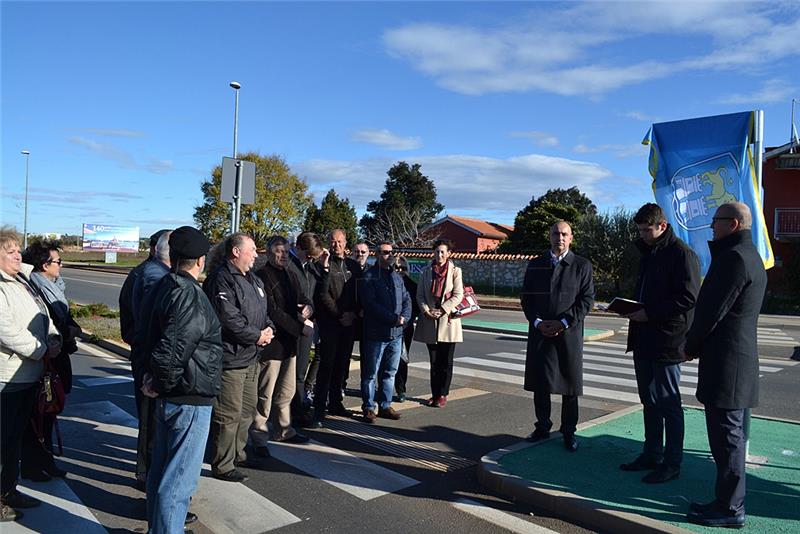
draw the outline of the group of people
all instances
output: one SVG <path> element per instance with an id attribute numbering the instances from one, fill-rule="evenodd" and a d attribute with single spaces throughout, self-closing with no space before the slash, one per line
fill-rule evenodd
<path id="1" fill-rule="evenodd" d="M 766 288 L 766 269 L 751 239 L 752 214 L 744 203 L 733 202 L 719 205 L 712 219 L 711 264 L 702 284 L 697 254 L 675 235 L 660 206 L 650 203 L 640 207 L 634 218 L 640 238 L 635 243 L 641 254 L 635 290 L 635 309 L 625 315 L 630 321 L 627 352 L 632 352 L 639 396 L 643 406 L 644 436 L 643 452 L 631 461 L 620 465 L 621 471 L 647 471 L 641 481 L 651 484 L 664 483 L 679 477 L 683 452 L 684 420 L 680 391 L 681 363 L 699 359 L 697 398 L 704 406 L 708 440 L 717 471 L 713 499 L 707 503 L 691 502 L 687 520 L 704 526 L 740 528 L 745 525 L 745 464 L 746 458 L 745 411 L 758 404 L 757 322 Z M 530 261 L 520 297 L 529 326 L 524 388 L 534 394 L 535 429 L 526 439 L 535 443 L 548 439 L 552 428 L 550 394 L 561 394 L 561 433 L 566 450 L 577 452 L 578 396 L 582 395 L 582 364 L 583 320 L 593 305 L 594 295 L 591 262 L 569 251 L 573 231 L 565 220 L 553 224 L 550 234 L 551 251 Z"/>
<path id="2" fill-rule="evenodd" d="M 45 370 L 52 370 L 59 377 L 58 384 L 50 384 L 52 395 L 70 392 L 72 383 L 70 355 L 77 350 L 76 339 L 82 331 L 70 314 L 69 305 L 64 292 L 64 281 L 60 276 L 61 260 L 58 247 L 52 242 L 35 242 L 23 251 L 17 234 L 0 229 L 0 410 L 0 521 L 16 521 L 24 514 L 19 510 L 38 506 L 41 501 L 17 491 L 18 477 L 38 482 L 66 476 L 66 472 L 56 465 L 52 448 L 55 418 L 40 408 L 40 380 Z"/>
<path id="3" fill-rule="evenodd" d="M 151 534 L 178 533 L 198 518 L 188 510 L 206 457 L 215 478 L 232 483 L 248 480 L 239 467 L 262 468 L 271 441 L 301 444 L 310 441 L 296 427 L 324 427 L 327 415 L 350 416 L 342 401 L 356 340 L 360 351 L 361 419 L 366 423 L 402 417 L 392 402 L 405 400 L 411 340 L 426 343 L 430 359 L 430 407 L 445 408 L 452 377 L 455 345 L 463 340 L 461 321 L 454 313 L 465 295 L 461 269 L 451 261 L 452 243 L 441 239 L 433 245 L 433 260 L 422 271 L 416 283 L 408 274 L 408 261 L 396 255 L 391 242 L 377 243 L 374 263 L 370 266 L 368 244 L 357 241 L 349 254 L 344 230 L 333 230 L 326 243 L 316 233 L 302 232 L 292 244 L 283 235 L 269 238 L 265 257 L 259 258 L 254 240 L 244 232 L 231 235 L 215 247 L 195 228 L 185 226 L 151 235 L 149 258 L 130 272 L 120 293 L 121 335 L 130 346 L 139 423 L 136 481 L 147 494 L 147 520 Z M 767 283 L 763 265 L 750 237 L 751 213 L 745 204 L 730 203 L 719 206 L 712 220 L 711 266 L 701 285 L 698 256 L 674 234 L 659 206 L 647 203 L 635 214 L 641 258 L 635 292 L 640 308 L 626 316 L 630 321 L 627 351 L 632 351 L 645 428 L 642 454 L 619 467 L 624 471 L 646 471 L 644 483 L 664 483 L 679 477 L 683 449 L 684 423 L 679 385 L 682 362 L 699 358 L 698 400 L 704 405 L 709 442 L 717 470 L 714 499 L 708 503 L 691 503 L 688 520 L 707 526 L 744 526 L 745 460 L 744 412 L 758 403 L 757 319 Z M 34 244 L 21 254 L 18 236 L 5 230 L 0 236 L 0 388 L 2 399 L 2 458 L 1 475 L 2 521 L 20 518 L 20 510 L 40 503 L 16 490 L 19 474 L 34 481 L 66 476 L 52 459 L 52 421 L 34 415 L 39 382 L 45 368 L 56 368 L 68 392 L 71 379 L 69 359 L 81 330 L 69 315 L 56 245 Z M 551 437 L 551 394 L 561 394 L 561 433 L 565 449 L 577 452 L 578 397 L 582 394 L 583 323 L 594 302 L 592 264 L 571 251 L 572 229 L 567 221 L 559 221 L 550 228 L 551 250 L 529 262 L 520 299 L 529 329 L 524 386 L 534 395 L 535 429 L 526 439 L 534 443 Z"/>
<path id="4" fill-rule="evenodd" d="M 395 255 L 392 244 L 384 241 L 375 247 L 375 263 L 368 264 L 369 248 L 363 241 L 355 244 L 349 254 L 344 230 L 332 230 L 326 244 L 319 235 L 304 231 L 292 242 L 277 234 L 268 240 L 265 258 L 259 257 L 254 240 L 245 233 L 235 233 L 213 248 L 205 236 L 191 226 L 162 231 L 151 236 L 151 257 L 131 271 L 120 292 L 121 334 L 130 345 L 139 423 L 136 470 L 137 482 L 147 495 L 147 518 L 151 533 L 176 533 L 198 518 L 188 511 L 191 495 L 195 491 L 203 458 L 208 458 L 214 478 L 234 483 L 248 480 L 241 467 L 262 468 L 271 441 L 304 444 L 310 440 L 297 427 L 322 428 L 328 415 L 350 416 L 343 399 L 355 342 L 359 341 L 361 417 L 368 424 L 379 418 L 398 420 L 402 415 L 391 404 L 405 400 L 409 348 L 413 339 L 427 343 L 431 362 L 431 407 L 445 407 L 449 392 L 455 343 L 462 341 L 460 319 L 452 314 L 465 295 L 460 269 L 449 258 L 453 245 L 445 240 L 435 242 L 432 262 L 423 270 L 418 284 L 408 274 L 408 261 Z M 201 285 L 200 272 L 208 273 Z"/>

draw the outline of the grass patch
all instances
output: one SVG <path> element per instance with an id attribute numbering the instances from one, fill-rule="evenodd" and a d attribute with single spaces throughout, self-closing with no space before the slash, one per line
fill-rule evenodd
<path id="1" fill-rule="evenodd" d="M 89 318 L 96 317 L 100 318 L 117 319 L 119 318 L 119 312 L 111 309 L 105 304 L 101 303 L 94 303 L 86 305 L 80 305 L 70 302 L 70 312 L 74 318 Z"/>
<path id="2" fill-rule="evenodd" d="M 119 322 L 118 318 L 111 318 L 95 316 L 89 317 L 75 317 L 76 322 L 81 326 L 81 328 L 92 333 L 92 337 L 96 339 L 104 339 L 117 341 L 121 341 L 121 336 Z"/>

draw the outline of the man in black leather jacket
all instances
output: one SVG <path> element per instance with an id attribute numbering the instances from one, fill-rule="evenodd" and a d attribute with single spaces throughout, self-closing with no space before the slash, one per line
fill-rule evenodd
<path id="1" fill-rule="evenodd" d="M 222 329 L 224 355 L 222 385 L 222 390 L 214 406 L 211 427 L 212 455 L 211 460 L 212 473 L 215 478 L 231 482 L 243 482 L 248 478 L 235 468 L 248 462 L 246 450 L 249 429 L 256 411 L 259 368 L 258 358 L 264 346 L 271 342 L 274 335 L 274 326 L 268 315 L 268 305 L 263 283 L 251 270 L 257 257 L 255 242 L 251 237 L 242 233 L 234 233 L 225 240 L 225 260 L 205 280 L 203 288 L 217 313 Z"/>
<path id="2" fill-rule="evenodd" d="M 209 243 L 205 236 L 192 227 L 184 226 L 174 231 L 169 240 L 172 272 L 162 278 L 154 289 L 154 304 L 145 329 L 144 352 L 150 356 L 144 363 L 146 369 L 141 390 L 146 396 L 157 399 L 156 414 L 156 437 L 147 482 L 147 515 L 150 532 L 182 532 L 191 497 L 197 487 L 210 424 L 212 405 L 220 391 L 223 353 L 220 324 L 212 307 L 196 280 L 204 265 Z"/>

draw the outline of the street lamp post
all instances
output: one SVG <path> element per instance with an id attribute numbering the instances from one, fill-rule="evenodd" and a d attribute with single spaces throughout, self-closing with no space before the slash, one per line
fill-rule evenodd
<path id="1" fill-rule="evenodd" d="M 24 210 L 23 242 L 23 248 L 27 250 L 28 242 L 27 224 L 28 204 L 28 187 L 29 165 L 29 160 L 30 152 L 27 150 L 22 150 L 21 154 L 25 156 L 26 161 L 25 182 Z"/>
<path id="2" fill-rule="evenodd" d="M 238 119 L 239 91 L 242 85 L 234 80 L 228 85 L 235 90 L 235 103 L 234 124 L 233 157 L 236 161 L 236 175 L 232 210 L 231 231 L 233 233 L 239 230 L 241 204 L 241 165 L 237 158 L 238 130 Z"/>

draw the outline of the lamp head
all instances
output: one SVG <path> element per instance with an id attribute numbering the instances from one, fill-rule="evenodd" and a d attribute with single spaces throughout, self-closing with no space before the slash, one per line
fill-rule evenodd
<path id="1" fill-rule="evenodd" d="M 21 153 L 22 154 L 28 156 L 26 155 L 30 155 L 30 152 L 27 150 L 22 150 Z"/>
<path id="2" fill-rule="evenodd" d="M 241 84 L 235 81 L 231 81 L 229 85 L 233 88 L 237 90 L 238 90 L 241 88 Z"/>

